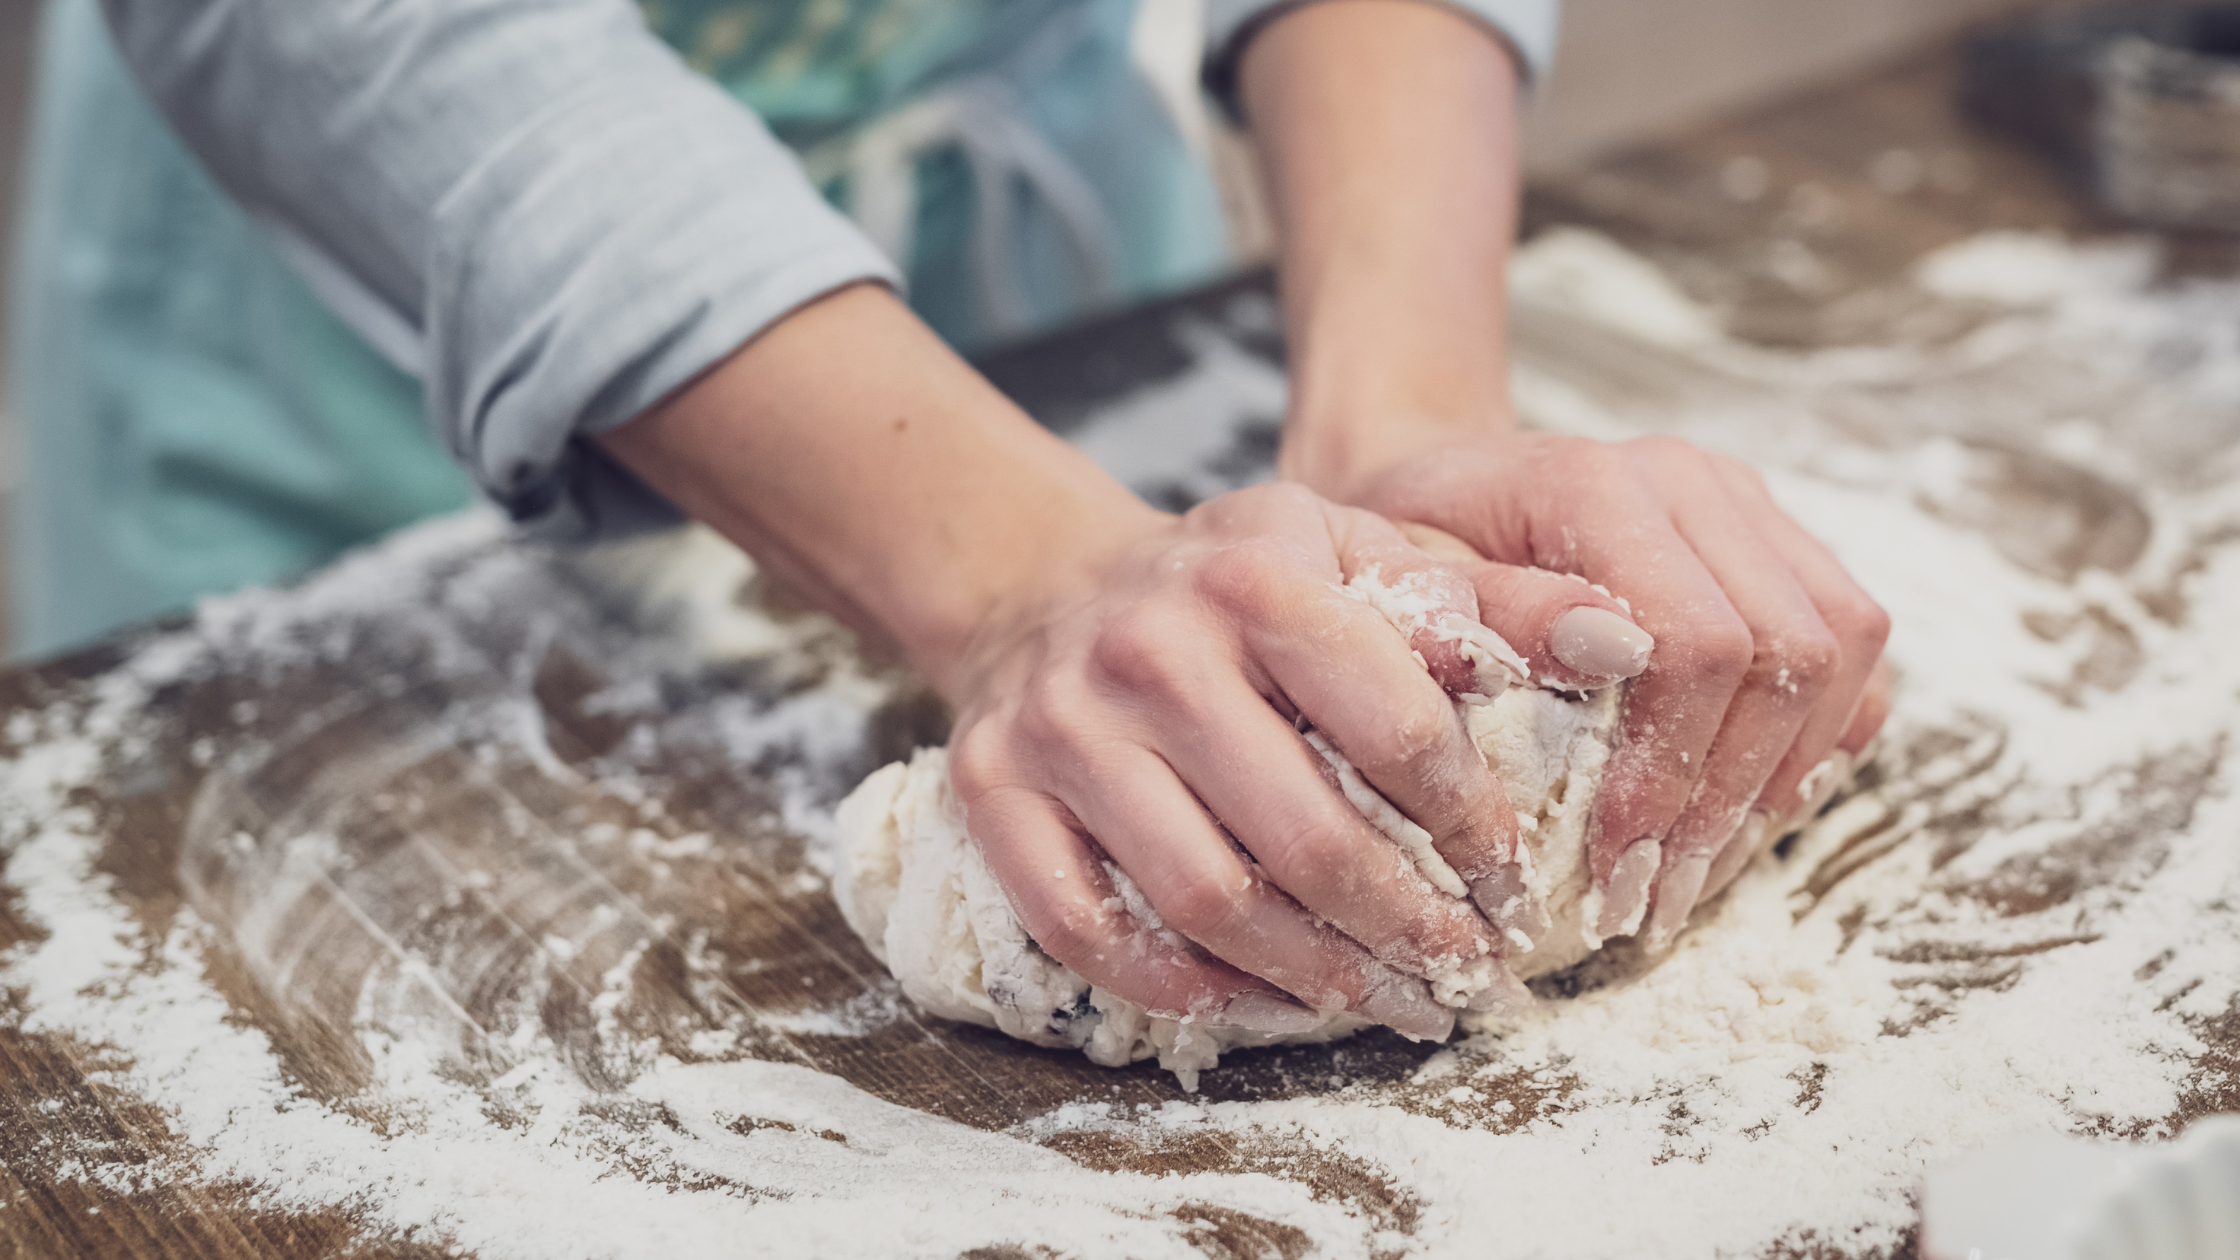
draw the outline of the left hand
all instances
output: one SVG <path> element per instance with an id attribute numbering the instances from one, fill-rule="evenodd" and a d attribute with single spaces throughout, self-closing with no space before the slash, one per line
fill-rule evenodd
<path id="1" fill-rule="evenodd" d="M 1887 681 L 1873 686 L 1890 620 L 1827 549 L 1773 504 L 1760 475 L 1741 461 L 1665 437 L 1614 444 L 1544 434 L 1506 434 L 1435 448 L 1386 466 L 1348 497 L 1389 517 L 1435 553 L 1442 534 L 1496 563 L 1464 568 L 1478 582 L 1481 621 L 1515 643 L 1547 642 L 1545 606 L 1512 598 L 1514 565 L 1582 576 L 1630 603 L 1633 620 L 1657 639 L 1646 670 L 1632 681 L 1622 719 L 1622 739 L 1606 771 L 1590 842 L 1590 868 L 1605 897 L 1598 931 L 1608 937 L 1642 929 L 1651 947 L 1667 946 L 1699 899 L 1723 887 L 1762 846 L 1819 807 L 1844 779 L 1887 713 Z"/>
<path id="2" fill-rule="evenodd" d="M 1618 626 L 1571 611 L 1590 591 L 1532 568 L 1580 576 L 1631 602 L 1634 618 L 1657 642 L 1625 705 L 1623 743 L 1607 769 L 1590 850 L 1605 937 L 1646 929 L 1652 944 L 1667 944 L 1702 895 L 1722 887 L 1760 847 L 1824 802 L 1882 721 L 1887 687 L 1870 685 L 1888 619 L 1828 552 L 1774 505 L 1757 475 L 1743 464 L 1668 438 L 1608 444 L 1512 431 L 1505 350 L 1506 264 L 1516 227 L 1518 75 L 1508 48 L 1487 29 L 1447 7 L 1399 0 L 1337 0 L 1290 9 L 1255 35 L 1241 58 L 1241 89 L 1277 216 L 1292 388 L 1281 469 L 1331 499 L 1388 514 L 1425 550 L 1484 558 L 1471 567 L 1484 621 L 1565 686 L 1632 675 Z"/>

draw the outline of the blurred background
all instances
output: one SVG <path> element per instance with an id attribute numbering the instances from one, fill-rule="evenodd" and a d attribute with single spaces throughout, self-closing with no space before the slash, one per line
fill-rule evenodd
<path id="1" fill-rule="evenodd" d="M 0 0 L 0 241 L 10 246 L 0 257 L 0 293 L 6 292 L 7 267 L 12 256 L 14 208 L 28 94 L 31 46 L 39 5 L 38 0 Z M 0 401 L 0 529 L 5 529 L 6 499 L 15 484 L 14 427 L 7 415 L 4 401 Z M 7 367 L 5 352 L 8 312 L 5 302 L 0 302 L 0 399 L 4 399 Z M 0 598 L 4 598 L 5 575 L 0 573 Z M 0 609 L 0 627 L 6 624 L 4 609 Z M 0 544 L 0 561 L 7 552 Z"/>
<path id="2" fill-rule="evenodd" d="M 1626 148 L 1717 121 L 1802 89 L 1861 72 L 1946 40 L 1963 26 L 2020 10 L 2050 6 L 2043 0 L 1631 0 L 1568 0 L 1557 67 L 1532 107 L 1525 164 L 1533 179 L 1553 179 Z M 13 218 L 39 0 L 0 0 L 0 228 Z M 0 497 L 11 493 L 16 479 L 12 423 L 0 411 Z M 1264 239 L 1264 230 L 1240 224 L 1240 242 Z M 1247 197 L 1232 212 L 1249 219 L 1255 213 Z"/>

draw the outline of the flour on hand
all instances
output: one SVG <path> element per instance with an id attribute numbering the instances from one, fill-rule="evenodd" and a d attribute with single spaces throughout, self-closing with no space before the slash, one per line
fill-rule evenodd
<path id="1" fill-rule="evenodd" d="M 946 749 L 920 749 L 908 763 L 892 763 L 866 779 L 838 808 L 840 855 L 833 891 L 848 922 L 920 1007 L 940 1016 L 986 1026 L 1045 1047 L 1078 1049 L 1099 1065 L 1120 1066 L 1153 1057 L 1189 1088 L 1231 1048 L 1338 1039 L 1367 1025 L 1358 1015 L 1334 1010 L 1309 1031 L 1280 1035 L 1160 1016 L 1092 984 L 1036 946 L 969 836 L 949 779 Z M 1477 959 L 1428 976 L 1434 997 L 1451 1006 L 1481 1007 L 1514 986 L 1501 969 L 1521 979 L 1572 966 L 1601 945 L 1591 930 L 1597 912 L 1585 855 L 1586 829 L 1609 749 L 1619 700 L 1616 688 L 1579 700 L 1554 692 L 1514 687 L 1462 709 L 1475 744 L 1496 772 L 1518 814 L 1531 890 L 1546 907 L 1549 924 L 1503 960 Z M 1328 742 L 1310 732 L 1308 738 L 1337 771 L 1350 801 L 1413 860 L 1426 882 L 1458 899 L 1468 892 L 1417 826 L 1375 792 Z M 1121 896 L 1144 931 L 1160 930 L 1154 913 L 1129 884 Z"/>

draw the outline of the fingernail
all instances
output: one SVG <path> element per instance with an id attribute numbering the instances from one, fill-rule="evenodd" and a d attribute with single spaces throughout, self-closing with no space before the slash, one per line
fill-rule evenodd
<path id="1" fill-rule="evenodd" d="M 1522 866 L 1512 863 L 1501 867 L 1471 885 L 1472 898 L 1501 935 L 1511 953 L 1530 952 L 1553 924 L 1545 905 L 1532 893 Z"/>
<path id="2" fill-rule="evenodd" d="M 1275 1035 L 1294 1035 L 1310 1031 L 1322 1023 L 1322 1017 L 1309 1008 L 1269 992 L 1257 990 L 1247 990 L 1232 997 L 1219 1013 L 1216 1022 L 1222 1025 Z"/>
<path id="3" fill-rule="evenodd" d="M 1395 972 L 1387 971 L 1383 976 L 1375 978 L 1356 1008 L 1360 1014 L 1391 1028 L 1412 1040 L 1444 1040 L 1453 1029 L 1454 1013 L 1431 998 L 1424 984 Z"/>
<path id="4" fill-rule="evenodd" d="M 1724 847 L 1713 861 L 1699 899 L 1715 895 L 1729 885 L 1766 846 L 1773 820 L 1765 811 L 1751 810 L 1738 835 Z"/>
<path id="5" fill-rule="evenodd" d="M 1711 864 L 1710 854 L 1695 853 L 1680 857 L 1667 865 L 1656 882 L 1656 890 L 1644 942 L 1652 952 L 1664 952 L 1676 939 L 1697 902 Z"/>
<path id="6" fill-rule="evenodd" d="M 1660 846 L 1653 836 L 1635 841 L 1620 857 L 1604 889 L 1604 896 L 1596 932 L 1605 940 L 1636 933 L 1647 910 L 1652 880 L 1661 861 Z"/>
<path id="7" fill-rule="evenodd" d="M 1432 632 L 1437 641 L 1454 643 L 1458 654 L 1472 667 L 1476 694 L 1489 700 L 1500 695 L 1509 685 L 1527 683 L 1531 677 L 1529 663 L 1496 632 L 1477 622 L 1457 614 L 1447 614 Z"/>
<path id="8" fill-rule="evenodd" d="M 1521 1016 L 1536 1005 L 1537 999 L 1528 987 L 1505 967 L 1500 967 L 1491 985 L 1472 996 L 1467 1009 L 1501 1018 Z"/>
<path id="9" fill-rule="evenodd" d="M 1801 827 L 1817 816 L 1837 791 L 1851 779 L 1855 766 L 1852 756 L 1838 748 L 1805 776 L 1797 788 L 1801 807 L 1792 820 L 1791 827 Z"/>
<path id="10" fill-rule="evenodd" d="M 1645 669 L 1654 647 L 1654 638 L 1625 618 L 1595 606 L 1581 605 L 1561 615 L 1552 626 L 1549 640 L 1551 652 L 1561 663 L 1582 674 L 1618 679 L 1635 677 Z"/>

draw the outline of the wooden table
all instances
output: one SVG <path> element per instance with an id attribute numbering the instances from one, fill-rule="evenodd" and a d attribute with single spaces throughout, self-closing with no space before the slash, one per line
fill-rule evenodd
<path id="1" fill-rule="evenodd" d="M 739 1027 L 738 1009 L 784 1014 L 846 995 L 891 1000 L 891 981 L 848 931 L 781 820 L 775 775 L 741 779 L 721 758 L 711 712 L 773 704 L 801 681 L 737 672 L 649 675 L 671 688 L 619 717 L 601 697 L 630 653 L 629 630 L 601 614 L 599 589 L 559 557 L 493 540 L 464 548 L 414 596 L 411 617 L 348 608 L 282 666 L 216 670 L 163 689 L 138 710 L 139 737 L 115 748 L 99 789 L 78 799 L 104 836 L 98 867 L 156 943 L 191 910 L 208 924 L 211 978 L 309 1096 L 347 1107 L 373 1071 L 354 1030 L 367 995 L 443 1027 L 460 1073 L 501 1073 L 509 1053 L 487 1033 L 532 999 L 546 1030 L 588 1081 L 622 1080 L 614 1020 L 630 1044 L 691 1058 L 696 1036 Z M 2036 163 L 1953 116 L 1950 61 L 1933 59 L 1617 159 L 1529 196 L 1529 224 L 1590 223 L 1645 251 L 1755 339 L 1794 346 L 1892 334 L 1917 314 L 1889 285 L 1922 251 L 1990 226 L 2094 227 Z M 58 1169 L 59 1157 L 131 1167 L 175 1151 L 163 1111 L 99 1080 L 104 1048 L 22 1031 L 0 993 L 0 1256 L 449 1255 L 440 1246 L 368 1233 L 344 1215 L 263 1211 L 225 1185 L 176 1184 L 126 1191 Z M 1155 1105 L 1183 1097 L 1168 1077 L 1146 1067 L 1119 1073 L 906 1013 L 865 1036 L 765 1031 L 733 1051 L 816 1066 L 897 1103 L 997 1130 L 1081 1096 Z M 1254 278 L 987 358 L 988 373 L 1060 432 L 1115 395 L 1182 370 L 1178 320 L 1217 320 L 1242 344 L 1280 353 L 1264 326 L 1266 277 Z M 1151 1147 L 1070 1134 L 1053 1144 L 1091 1168 L 1258 1170 L 1297 1180 L 1405 1234 L 1419 1207 L 1371 1167 L 1268 1145 L 1205 1139 Z M 1433 1049 L 1371 1034 L 1339 1045 L 1242 1056 L 1204 1079 L 1207 1098 L 1279 1098 L 1322 1090 L 1333 1076 L 1422 1112 L 1451 1104 L 1408 1075 Z M 0 678 L 0 724 L 13 757 L 28 737 L 7 719 L 77 704 L 127 656 L 132 639 Z M 1294 1255 L 1305 1245 L 1297 1229 L 1208 1205 L 1190 1223 L 1207 1255 Z M 942 736 L 940 707 L 904 683 L 874 719 L 859 770 Z M 1473 1123 L 1522 1126 L 1560 1099 L 1562 1086 L 1517 1076 L 1469 1106 Z M 2227 1019 L 2182 1116 L 2240 1106 L 2232 1080 L 2240 1021 Z M 347 860 L 293 881 L 267 863 L 273 835 L 328 833 Z M 459 720 L 473 712 L 540 731 L 545 753 L 492 755 L 498 728 Z M 9 886 L 0 883 L 0 950 L 33 937 Z M 597 1004 L 618 964 L 633 982 L 620 1012 Z M 1526 356 L 1547 329 L 1526 319 L 1517 334 Z M 566 957 L 540 945 L 553 936 L 585 944 Z"/>

